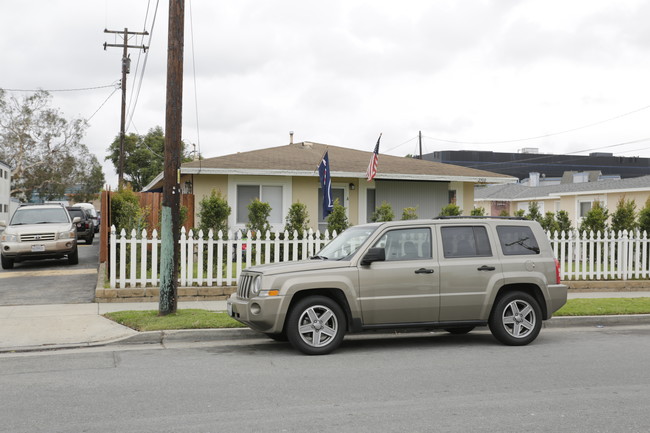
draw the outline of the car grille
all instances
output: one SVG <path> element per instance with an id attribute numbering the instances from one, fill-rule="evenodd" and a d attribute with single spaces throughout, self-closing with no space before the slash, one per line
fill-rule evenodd
<path id="1" fill-rule="evenodd" d="M 55 233 L 30 233 L 26 234 L 20 234 L 20 241 L 24 242 L 45 241 L 52 241 L 56 239 Z"/>
<path id="2" fill-rule="evenodd" d="M 242 299 L 246 299 L 250 298 L 250 292 L 255 276 L 255 275 L 243 273 L 240 276 L 237 287 L 237 296 Z"/>

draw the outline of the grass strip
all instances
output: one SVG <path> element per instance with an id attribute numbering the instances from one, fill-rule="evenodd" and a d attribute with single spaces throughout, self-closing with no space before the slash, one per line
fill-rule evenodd
<path id="1" fill-rule="evenodd" d="M 157 310 L 112 312 L 103 315 L 109 319 L 138 331 L 146 331 L 188 329 L 237 328 L 246 326 L 231 318 L 224 312 L 216 312 L 198 309 L 181 309 L 176 313 L 160 317 Z M 643 314 L 650 314 L 650 298 L 617 298 L 571 299 L 553 316 L 587 316 L 610 315 Z"/>
<path id="2" fill-rule="evenodd" d="M 134 311 L 124 311 L 107 313 L 103 316 L 122 325 L 140 331 L 174 330 L 181 329 L 198 329 L 221 328 L 238 328 L 246 326 L 231 318 L 224 312 L 216 312 L 199 309 L 182 309 L 175 313 L 164 316 L 159 316 L 157 310 Z"/>
<path id="3" fill-rule="evenodd" d="M 553 315 L 555 316 L 587 316 L 610 315 L 645 314 L 650 314 L 650 298 L 646 297 L 638 298 L 587 298 L 569 299 L 565 305 Z"/>

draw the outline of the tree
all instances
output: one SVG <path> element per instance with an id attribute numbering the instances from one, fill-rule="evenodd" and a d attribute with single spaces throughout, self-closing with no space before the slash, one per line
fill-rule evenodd
<path id="1" fill-rule="evenodd" d="M 51 98 L 49 93 L 41 90 L 21 99 L 6 96 L 6 92 L 0 89 L 0 159 L 13 167 L 11 191 L 10 195 L 24 201 L 30 200 L 35 193 L 45 200 L 59 198 L 75 187 L 80 187 L 84 194 L 98 193 L 103 185 L 103 174 L 97 161 L 90 153 L 86 145 L 81 142 L 87 127 L 86 121 L 82 119 L 65 119 L 59 110 L 50 106 Z"/>
<path id="2" fill-rule="evenodd" d="M 132 133 L 125 136 L 124 145 L 124 176 L 125 180 L 131 183 L 134 191 L 140 191 L 148 184 L 159 174 L 164 170 L 164 133 L 162 127 L 156 126 L 148 131 L 144 136 Z M 105 159 L 111 161 L 117 172 L 119 169 L 119 163 L 120 141 L 118 135 L 108 149 L 109 154 Z M 188 162 L 192 160 L 189 154 L 185 152 L 186 147 L 185 143 L 181 141 L 181 163 Z"/>
<path id="3" fill-rule="evenodd" d="M 104 172 L 95 155 L 89 155 L 86 167 L 88 175 L 83 177 L 78 185 L 78 190 L 73 195 L 74 201 L 78 203 L 95 201 L 98 198 L 99 192 L 103 189 L 105 182 Z"/>
<path id="4" fill-rule="evenodd" d="M 598 201 L 594 201 L 591 209 L 590 209 L 585 216 L 579 228 L 580 233 L 587 232 L 587 234 L 592 231 L 595 233 L 600 232 L 605 232 L 608 228 L 607 222 L 609 215 L 608 210 Z"/>
<path id="5" fill-rule="evenodd" d="M 636 215 L 636 204 L 634 200 L 625 200 L 625 197 L 621 197 L 611 218 L 611 227 L 613 231 L 617 233 L 620 231 L 626 230 L 629 232 L 633 231 L 637 228 Z"/>
<path id="6" fill-rule="evenodd" d="M 370 220 L 374 222 L 379 222 L 392 221 L 394 218 L 394 214 L 391 205 L 385 201 L 383 201 L 380 207 L 376 208 Z"/>
<path id="7" fill-rule="evenodd" d="M 339 234 L 349 227 L 348 219 L 346 213 L 346 208 L 340 204 L 338 198 L 334 202 L 334 206 L 332 212 L 327 216 L 326 220 L 328 224 L 328 229 L 331 234 L 335 231 Z"/>
<path id="8" fill-rule="evenodd" d="M 212 228 L 215 239 L 220 229 L 225 236 L 228 229 L 228 218 L 232 211 L 226 200 L 221 193 L 213 189 L 211 192 L 210 196 L 204 197 L 199 204 L 199 211 L 198 216 L 200 220 L 199 230 L 203 230 L 204 234 L 207 237 L 209 230 Z"/>
<path id="9" fill-rule="evenodd" d="M 289 232 L 289 236 L 292 236 L 295 230 L 298 234 L 298 239 L 302 239 L 304 232 L 309 231 L 309 217 L 307 207 L 304 203 L 297 202 L 292 204 L 285 220 L 285 231 Z"/>
<path id="10" fill-rule="evenodd" d="M 452 203 L 450 203 L 442 208 L 440 213 L 439 216 L 458 216 L 462 215 L 462 210 L 456 204 Z"/>

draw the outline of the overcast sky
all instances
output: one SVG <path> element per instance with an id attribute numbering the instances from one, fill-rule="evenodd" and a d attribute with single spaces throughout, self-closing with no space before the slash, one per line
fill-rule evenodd
<path id="1" fill-rule="evenodd" d="M 550 153 L 602 151 L 617 155 L 650 157 L 650 25 L 650 2 L 641 0 L 367 0 L 256 0 L 186 0 L 183 139 L 198 146 L 204 158 L 288 144 L 290 131 L 295 131 L 294 141 L 311 141 L 371 152 L 380 132 L 384 133 L 379 154 L 404 155 L 418 152 L 418 131 L 422 131 L 424 152 L 467 149 L 513 152 L 531 147 Z M 107 148 L 120 130 L 120 91 L 105 87 L 121 80 L 121 48 L 103 49 L 103 43 L 122 43 L 104 30 L 150 31 L 150 37 L 134 39 L 129 43 L 151 45 L 146 61 L 140 50 L 130 49 L 132 63 L 127 82 L 131 121 L 128 131 L 143 134 L 157 125 L 164 126 L 168 1 L 144 0 L 0 0 L 0 87 L 6 89 L 67 89 L 104 87 L 86 91 L 53 92 L 52 105 L 59 108 L 66 118 L 92 118 L 84 141 L 103 164 L 108 183 L 115 187 L 117 180 L 112 164 L 104 162 Z"/>

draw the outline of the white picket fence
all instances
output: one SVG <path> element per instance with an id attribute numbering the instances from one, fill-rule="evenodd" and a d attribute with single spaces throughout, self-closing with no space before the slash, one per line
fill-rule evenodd
<path id="1" fill-rule="evenodd" d="M 325 244 L 336 236 L 336 232 L 330 233 L 326 230 L 324 234 L 310 230 L 304 233 L 301 240 L 296 231 L 290 237 L 288 232 L 265 233 L 257 236 L 249 231 L 244 239 L 241 231 L 224 235 L 220 230 L 215 237 L 211 229 L 205 237 L 202 229 L 196 235 L 192 230 L 188 232 L 182 227 L 180 239 L 180 260 L 179 283 L 181 287 L 196 286 L 234 286 L 243 268 L 254 265 L 306 259 L 315 254 Z M 161 242 L 157 230 L 153 230 L 150 237 L 145 229 L 139 234 L 134 229 L 129 237 L 123 228 L 118 235 L 112 225 L 109 240 L 110 247 L 109 260 L 109 279 L 111 288 L 159 286 L 159 261 Z"/>
<path id="2" fill-rule="evenodd" d="M 211 229 L 206 238 L 201 230 L 197 235 L 191 230 L 187 233 L 183 227 L 180 240 L 180 268 L 179 283 L 181 287 L 195 286 L 234 286 L 243 268 L 254 265 L 306 259 L 313 255 L 337 233 L 304 232 L 302 239 L 298 239 L 298 233 L 267 233 L 263 236 L 257 236 L 248 232 L 244 239 L 241 232 L 223 234 L 220 230 L 215 238 Z M 649 240 L 646 232 L 632 232 L 580 233 L 575 232 L 547 233 L 556 258 L 560 261 L 561 280 L 620 280 L 649 278 L 648 247 Z M 159 261 L 161 241 L 155 229 L 149 238 L 145 229 L 138 235 L 133 229 L 128 237 L 123 228 L 118 235 L 113 225 L 110 232 L 109 279 L 111 288 L 159 286 Z"/>
<path id="3" fill-rule="evenodd" d="M 614 280 L 647 279 L 650 274 L 648 259 L 648 245 L 650 241 L 646 232 L 634 231 L 630 233 L 626 230 L 621 232 L 587 233 L 588 232 L 578 233 L 577 231 L 548 234 L 556 257 L 560 262 L 561 279 L 566 280 Z"/>

